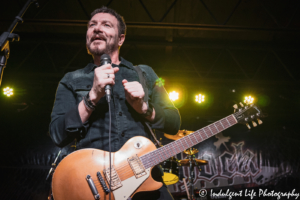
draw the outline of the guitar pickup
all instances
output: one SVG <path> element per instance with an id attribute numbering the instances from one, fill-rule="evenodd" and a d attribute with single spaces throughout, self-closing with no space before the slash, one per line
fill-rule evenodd
<path id="1" fill-rule="evenodd" d="M 99 180 L 101 185 L 106 193 L 108 194 L 110 191 L 107 186 L 100 172 L 97 172 L 97 174 L 98 180 Z"/>
<path id="2" fill-rule="evenodd" d="M 129 158 L 128 159 L 129 164 L 131 168 L 134 173 L 136 178 L 139 178 L 147 174 L 146 173 L 146 172 L 144 167 L 140 159 L 136 154 L 135 156 L 133 156 Z"/>
<path id="3" fill-rule="evenodd" d="M 88 175 L 87 174 L 86 179 L 92 192 L 95 199 L 95 200 L 99 200 L 100 198 L 100 196 L 94 183 L 90 175 Z"/>
<path id="4" fill-rule="evenodd" d="M 111 172 L 111 179 L 112 177 L 111 184 L 111 188 L 109 189 L 114 190 L 118 188 L 122 187 L 122 184 L 120 179 L 114 167 L 112 165 Z M 109 185 L 110 183 L 110 168 L 106 168 L 108 169 L 104 169 L 103 172 L 108 183 Z"/>

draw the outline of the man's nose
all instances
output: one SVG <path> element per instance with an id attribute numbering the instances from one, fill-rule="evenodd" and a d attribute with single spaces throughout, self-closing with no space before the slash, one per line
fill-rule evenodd
<path id="1" fill-rule="evenodd" d="M 102 27 L 99 23 L 99 25 L 96 25 L 94 28 L 94 32 L 97 33 L 102 32 Z"/>

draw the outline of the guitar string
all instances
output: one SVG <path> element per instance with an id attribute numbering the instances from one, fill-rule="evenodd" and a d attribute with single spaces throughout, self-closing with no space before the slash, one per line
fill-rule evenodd
<path id="1" fill-rule="evenodd" d="M 128 171 L 130 168 L 129 164 L 126 164 L 126 163 L 116 168 L 115 168 L 118 172 L 119 178 L 123 180 L 132 176 L 133 175 L 134 175 L 132 171 Z M 226 128 L 225 128 L 221 125 L 219 125 L 223 122 L 221 122 L 222 119 L 213 124 L 209 125 L 208 126 L 203 128 L 203 129 L 205 132 L 204 128 L 208 129 L 207 128 L 209 127 L 210 129 L 214 129 L 216 128 L 212 126 L 215 125 L 217 130 L 217 133 L 212 132 L 214 131 L 209 131 L 213 134 L 210 137 L 230 127 L 231 126 L 229 123 L 229 127 L 227 124 L 227 126 L 225 125 Z M 190 135 L 194 134 L 203 134 L 203 133 L 202 129 L 199 130 L 194 132 Z M 102 185 L 99 183 L 97 181 L 95 185 L 101 188 Z M 237 123 L 234 120 L 230 120 L 229 122 L 232 122 Z M 154 161 L 159 162 L 159 161 L 154 160 Z M 218 124 L 218 122 L 219 122 L 221 123 Z M 203 140 L 199 141 L 202 142 Z M 152 162 L 149 163 L 153 163 L 153 160 Z M 195 137 L 197 138 L 196 135 Z M 170 152 L 170 147 L 169 150 Z M 126 170 L 125 172 L 123 171 Z M 219 131 L 220 129 L 221 131 Z M 190 137 L 189 139 L 191 139 Z M 194 138 L 193 140 L 195 140 Z M 161 158 L 160 160 L 162 160 Z M 202 133 L 201 132 L 202 130 Z"/>
<path id="2" fill-rule="evenodd" d="M 224 118 L 214 123 L 215 124 L 218 122 L 222 123 L 221 121 L 225 119 L 229 120 L 227 121 L 230 122 L 229 125 L 226 129 L 234 125 L 235 123 L 236 125 L 236 121 L 231 117 L 229 117 L 233 115 L 231 115 L 229 116 Z M 201 134 L 201 130 L 203 133 L 203 129 L 205 133 L 205 130 L 204 129 L 212 125 L 213 124 L 209 125 L 208 126 L 194 132 L 194 133 L 196 132 L 200 134 Z M 150 158 L 149 160 L 144 164 L 148 166 L 149 164 L 152 165 L 153 161 L 152 162 Z M 217 124 L 220 129 L 224 129 L 219 125 Z M 217 133 L 213 133 L 210 137 L 216 134 Z M 208 139 L 207 137 L 206 139 Z M 145 155 L 147 155 L 146 153 Z M 228 118 L 230 119 L 227 119 Z"/>
<path id="3" fill-rule="evenodd" d="M 215 133 L 212 131 L 210 131 L 212 135 L 208 136 L 211 137 L 216 134 L 232 126 L 231 123 L 235 124 L 237 122 L 233 119 L 229 119 L 228 122 L 230 122 L 229 125 L 224 124 L 226 128 L 223 128 L 222 125 L 223 125 L 222 120 L 226 119 L 227 118 L 224 118 L 214 123 L 192 133 L 191 135 L 196 133 L 202 136 L 203 132 L 205 132 L 204 128 L 208 129 L 207 128 L 213 129 L 211 128 L 216 128 L 212 126 L 215 125 L 217 129 L 217 133 Z M 120 179 L 125 180 L 125 179 L 130 177 L 135 174 L 131 171 L 128 171 L 130 168 L 129 164 L 125 163 L 123 165 L 119 166 L 116 168 L 115 169 L 120 178 Z M 161 159 L 163 162 L 163 159 L 161 158 L 160 157 L 159 161 L 151 159 L 148 159 L 148 162 L 143 163 L 145 167 L 146 166 L 150 165 L 154 166 L 156 162 L 157 163 L 159 164 Z M 171 148 L 167 149 L 164 150 L 171 151 L 172 154 L 171 146 L 168 146 Z M 152 152 L 150 152 L 146 154 L 142 156 L 144 156 L 150 153 Z M 100 183 L 96 185 L 102 186 L 100 184 Z M 204 140 L 200 140 L 201 143 Z M 197 138 L 196 135 L 195 137 Z M 199 136 L 198 138 L 200 139 Z M 220 129 L 221 131 L 219 131 Z M 190 137 L 189 139 L 191 139 Z M 207 137 L 206 139 L 208 139 Z M 173 147 L 174 149 L 174 146 Z"/>
<path id="4" fill-rule="evenodd" d="M 128 174 L 130 178 L 133 174 L 132 171 L 127 172 L 129 171 L 127 170 L 131 168 L 127 165 L 127 169 L 123 169 L 119 170 L 118 176 L 119 175 L 121 179 L 126 178 L 127 178 Z M 231 127 L 229 126 L 227 127 L 225 124 L 226 128 L 225 129 L 222 126 L 218 124 L 215 124 L 215 125 L 217 128 L 218 130 L 217 131 L 219 132 L 223 131 L 222 130 L 224 130 L 227 128 Z M 156 164 L 153 163 L 153 159 L 150 163 L 149 162 L 147 163 L 153 165 L 152 166 Z M 233 124 L 237 123 L 233 120 L 231 120 L 229 121 L 234 123 Z M 154 160 L 155 163 L 160 163 L 160 161 Z M 214 128 L 212 125 L 209 125 L 211 129 Z M 215 135 L 216 133 L 213 132 L 213 134 L 211 136 Z M 198 132 L 200 135 L 199 131 L 195 131 L 194 133 Z M 125 170 L 127 171 L 124 172 L 124 170 Z M 123 171 L 122 173 L 119 172 Z M 221 131 L 219 131 L 218 131 L 219 129 Z M 206 126 L 205 128 L 207 128 Z M 160 160 L 162 160 L 161 158 Z M 220 121 L 221 123 L 221 120 Z"/>
<path id="5" fill-rule="evenodd" d="M 225 130 L 226 128 L 228 128 L 236 123 L 237 122 L 233 119 L 231 119 L 228 121 L 232 123 L 228 124 L 231 126 L 229 126 L 225 124 L 223 124 L 227 127 L 224 129 L 220 124 L 218 124 L 218 122 L 223 123 L 220 121 L 227 118 L 224 118 L 214 123 L 218 129 L 219 130 L 221 130 L 221 131 L 218 132 L 221 132 L 223 130 L 221 129 Z M 161 162 L 156 160 L 150 159 L 146 162 L 142 164 L 144 164 L 144 166 L 148 166 L 149 164 L 152 165 L 156 165 L 153 163 L 159 163 Z M 214 125 L 212 124 L 199 130 L 194 132 L 193 134 L 197 132 L 199 134 L 201 134 L 201 130 L 203 134 L 203 132 L 202 129 L 210 127 L 211 128 L 215 128 L 211 125 Z M 121 170 L 122 170 L 122 167 L 120 167 L 116 169 Z M 216 134 L 216 133 L 213 132 L 213 133 L 210 137 Z M 158 159 L 161 160 L 163 161 L 163 159 Z M 148 155 L 146 154 L 142 156 Z M 128 164 L 124 164 L 127 165 L 128 167 Z M 230 124 L 233 123 L 232 125 Z"/>
<path id="6" fill-rule="evenodd" d="M 121 176 L 128 174 L 132 175 L 133 172 L 129 173 L 123 172 L 121 172 L 125 170 L 128 171 L 128 167 L 130 170 L 130 168 L 129 164 L 125 163 L 124 164 L 115 168 L 116 171 L 119 172 L 118 175 Z M 220 121 L 227 118 L 224 118 L 220 120 L 199 130 L 198 130 L 191 134 L 197 133 L 201 135 L 201 131 L 204 130 L 205 131 L 204 129 L 209 127 L 213 125 L 214 124 L 218 129 L 219 130 L 226 130 L 223 127 L 216 123 L 223 123 Z M 160 159 L 157 162 L 157 159 L 153 160 L 154 159 L 149 159 L 144 163 L 144 167 L 150 165 L 154 166 L 156 162 L 158 165 L 160 162 L 160 160 L 162 160 L 161 163 L 164 160 Z M 226 129 L 230 127 L 232 122 L 233 122 L 233 125 L 237 122 L 233 119 L 226 119 L 230 122 L 229 127 L 226 127 Z M 219 131 L 216 133 L 210 132 L 214 133 L 210 136 L 208 137 L 211 137 L 221 131 Z M 148 154 L 152 152 L 150 152 L 144 155 L 143 156 L 147 155 Z M 228 116 L 229 118 L 231 117 L 229 116 Z M 207 137 L 206 139 L 208 139 Z"/>

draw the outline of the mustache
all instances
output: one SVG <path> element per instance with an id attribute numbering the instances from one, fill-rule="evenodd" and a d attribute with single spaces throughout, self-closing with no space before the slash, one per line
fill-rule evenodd
<path id="1" fill-rule="evenodd" d="M 91 43 L 92 42 L 95 40 L 102 40 L 106 41 L 107 38 L 102 34 L 94 34 L 91 39 Z"/>

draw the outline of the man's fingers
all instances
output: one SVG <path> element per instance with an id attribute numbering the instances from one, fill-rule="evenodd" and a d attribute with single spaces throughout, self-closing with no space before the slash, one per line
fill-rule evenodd
<path id="1" fill-rule="evenodd" d="M 103 81 L 103 85 L 114 85 L 115 83 L 115 81 L 114 80 L 110 78 L 111 79 L 104 79 Z"/>
<path id="2" fill-rule="evenodd" d="M 129 82 L 125 79 L 123 79 L 122 82 L 123 86 L 126 82 L 127 83 Z"/>
<path id="3" fill-rule="evenodd" d="M 104 69 L 112 69 L 112 65 L 110 64 L 106 64 L 99 67 L 99 68 L 103 70 Z M 96 69 L 97 69 L 97 68 L 96 67 Z"/>
<path id="4" fill-rule="evenodd" d="M 115 73 L 113 69 L 104 69 L 106 70 L 102 70 L 101 72 L 107 74 L 114 74 Z"/>
<path id="5" fill-rule="evenodd" d="M 119 69 L 118 67 L 114 67 L 113 69 L 115 74 L 116 73 L 120 70 Z"/>

